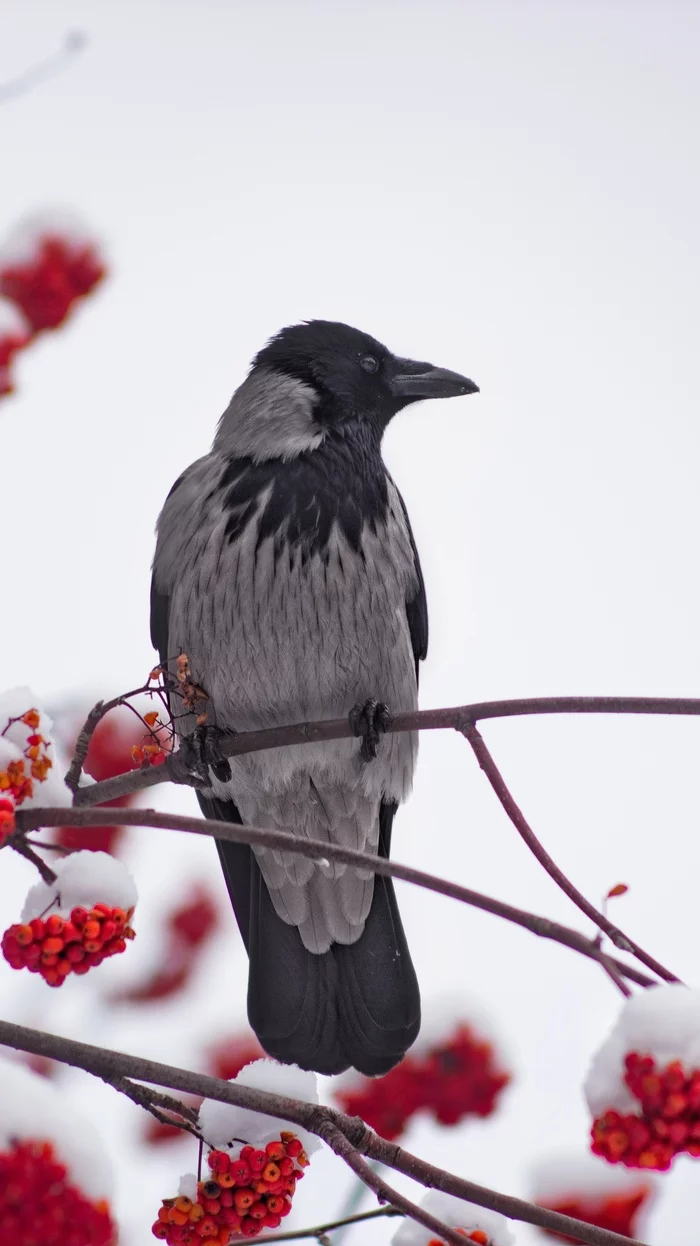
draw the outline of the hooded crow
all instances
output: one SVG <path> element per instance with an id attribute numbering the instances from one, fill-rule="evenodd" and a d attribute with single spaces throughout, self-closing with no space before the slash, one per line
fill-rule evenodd
<path id="1" fill-rule="evenodd" d="M 198 800 L 206 817 L 291 831 L 296 835 L 389 857 L 393 815 L 410 788 L 418 748 L 415 734 L 381 734 L 388 714 L 417 708 L 418 668 L 428 649 L 428 617 L 421 567 L 404 503 L 381 458 L 382 435 L 393 416 L 413 401 L 473 394 L 479 387 L 456 372 L 396 356 L 372 337 L 341 323 L 317 320 L 282 329 L 259 353 L 219 422 L 211 451 L 188 468 L 174 485 L 160 514 L 152 582 L 151 634 L 162 663 L 173 672 L 175 654 L 188 654 L 192 681 L 207 693 L 207 727 L 197 727 L 194 714 L 175 712 L 177 732 L 199 766 Z M 289 852 L 216 841 L 225 878 L 249 960 L 248 1016 L 263 1047 L 274 1058 L 328 1075 L 352 1067 L 368 1075 L 384 1074 L 401 1059 L 420 1031 L 420 994 L 390 879 L 328 860 L 315 861 Z M 216 749 L 217 735 L 350 715 L 361 738 L 260 751 L 223 761 Z"/>

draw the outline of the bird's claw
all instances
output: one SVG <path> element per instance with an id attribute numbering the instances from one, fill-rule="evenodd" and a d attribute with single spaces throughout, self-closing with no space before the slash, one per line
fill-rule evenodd
<path id="1" fill-rule="evenodd" d="M 231 768 L 229 759 L 224 756 L 221 749 L 221 740 L 225 733 L 219 728 L 212 725 L 204 724 L 196 727 L 193 733 L 183 739 L 180 746 L 180 751 L 185 753 L 184 761 L 187 772 L 197 787 L 211 787 L 210 769 L 218 781 L 227 782 L 231 777 Z"/>
<path id="2" fill-rule="evenodd" d="M 376 758 L 380 736 L 386 732 L 390 719 L 390 713 L 388 707 L 385 703 L 370 699 L 363 703 L 356 704 L 350 712 L 349 721 L 353 733 L 361 738 L 360 754 L 363 761 L 368 762 Z"/>

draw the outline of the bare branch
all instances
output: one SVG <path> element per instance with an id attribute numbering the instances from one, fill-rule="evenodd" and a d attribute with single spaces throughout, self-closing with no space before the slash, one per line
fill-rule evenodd
<path id="1" fill-rule="evenodd" d="M 365 1221 L 389 1217 L 404 1216 L 403 1212 L 394 1207 L 389 1206 L 350 1215 L 338 1220 L 306 1229 L 296 1230 L 265 1236 L 264 1243 L 273 1243 L 300 1240 L 310 1238 L 320 1242 L 323 1237 L 337 1229 L 342 1228 Z M 465 1241 L 462 1237 L 462 1246 Z"/>
<path id="2" fill-rule="evenodd" d="M 49 886 L 56 882 L 57 875 L 21 835 L 13 834 L 7 842 L 8 846 L 35 866 L 43 881 Z"/>
<path id="3" fill-rule="evenodd" d="M 325 858 L 371 869 L 374 873 L 399 879 L 464 903 L 514 923 L 540 937 L 553 940 L 601 964 L 609 962 L 623 975 L 640 986 L 651 987 L 659 983 L 633 967 L 607 956 L 596 943 L 577 931 L 452 882 L 384 858 L 324 842 L 298 837 L 287 831 L 250 827 L 145 809 L 119 809 L 119 820 L 124 825 L 147 826 L 203 835 L 227 841 L 277 848 L 314 859 Z M 27 810 L 19 809 L 15 815 L 18 832 L 9 844 L 22 833 L 44 827 L 63 825 L 66 819 L 66 809 L 45 807 Z M 104 813 L 99 809 L 74 809 L 71 813 L 71 825 L 84 828 L 103 824 Z"/>
<path id="4" fill-rule="evenodd" d="M 440 1239 L 457 1246 L 464 1246 L 464 1235 L 428 1213 L 422 1208 L 385 1183 L 360 1154 L 337 1125 L 329 1122 L 324 1131 L 324 1139 L 368 1188 L 372 1190 L 381 1204 L 388 1204 L 438 1235 Z"/>
<path id="5" fill-rule="evenodd" d="M 74 31 L 67 34 L 60 49 L 41 61 L 28 68 L 15 78 L 0 84 L 0 104 L 18 98 L 30 92 L 45 81 L 64 71 L 70 63 L 87 45 L 87 38 L 82 32 Z"/>
<path id="6" fill-rule="evenodd" d="M 130 698 L 153 690 L 149 683 L 108 701 L 98 701 L 88 714 L 76 742 L 73 756 L 64 781 L 71 791 L 75 794 L 78 789 L 81 775 L 92 737 L 100 721 L 112 710 L 128 704 Z"/>
<path id="7" fill-rule="evenodd" d="M 505 811 L 526 845 L 545 870 L 572 902 L 607 935 L 618 949 L 632 954 L 666 982 L 679 982 L 678 978 L 631 940 L 604 914 L 595 908 L 574 885 L 555 863 L 541 844 L 509 790 L 483 738 L 474 724 L 467 724 L 463 733 L 469 742 L 480 765 Z"/>
<path id="8" fill-rule="evenodd" d="M 124 1077 L 114 1078 L 103 1077 L 112 1087 L 129 1098 L 137 1105 L 148 1111 L 159 1123 L 171 1126 L 190 1133 L 198 1139 L 202 1138 L 197 1125 L 197 1112 L 182 1102 L 148 1087 L 137 1084 Z"/>
<path id="9" fill-rule="evenodd" d="M 700 698 L 608 697 L 551 697 L 547 698 L 527 698 L 473 703 L 457 707 L 403 713 L 393 716 L 386 729 L 389 733 L 422 730 L 452 729 L 464 733 L 466 727 L 485 719 L 556 714 L 638 714 L 684 716 L 700 716 Z M 221 737 L 223 755 L 230 757 L 287 745 L 299 745 L 349 738 L 354 736 L 347 717 L 315 723 L 303 723 Z M 168 757 L 162 765 L 132 771 L 78 790 L 75 794 L 75 805 L 91 806 L 140 791 L 166 781 L 188 784 L 190 779 L 177 752 Z"/>
<path id="10" fill-rule="evenodd" d="M 358 1117 L 350 1117 L 326 1107 L 308 1103 L 159 1063 L 0 1020 L 0 1044 L 19 1050 L 45 1056 L 84 1070 L 112 1083 L 127 1078 L 243 1107 L 289 1121 L 320 1137 L 348 1163 L 348 1148 L 404 1174 L 428 1189 L 437 1189 L 499 1212 L 512 1219 L 523 1221 L 577 1239 L 588 1246 L 644 1246 L 639 1241 L 597 1227 L 470 1182 L 440 1169 L 375 1134 Z M 371 1177 L 353 1160 L 351 1165 L 376 1194 L 377 1175 L 370 1169 Z M 404 1206 L 406 1202 L 382 1184 L 382 1193 L 393 1205 Z"/>

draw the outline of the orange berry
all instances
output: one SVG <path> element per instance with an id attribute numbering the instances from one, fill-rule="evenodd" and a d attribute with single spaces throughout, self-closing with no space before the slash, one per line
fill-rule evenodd
<path id="1" fill-rule="evenodd" d="M 159 716 L 158 711 L 150 711 L 143 715 L 145 723 L 149 726 L 154 726 L 157 721 Z"/>
<path id="2" fill-rule="evenodd" d="M 89 954 L 94 954 L 99 952 L 102 948 L 102 943 L 98 940 L 89 940 L 83 939 L 83 945 L 84 951 Z"/>
<path id="3" fill-rule="evenodd" d="M 186 1196 L 178 1196 L 175 1201 L 175 1208 L 181 1212 L 189 1213 L 193 1205 L 193 1201 Z"/>
<path id="4" fill-rule="evenodd" d="M 188 1216 L 189 1223 L 197 1223 L 203 1219 L 205 1215 L 204 1209 L 200 1202 L 195 1202 L 190 1209 Z"/>
<path id="5" fill-rule="evenodd" d="M 227 1190 L 236 1184 L 236 1179 L 232 1171 L 225 1172 L 221 1171 L 217 1173 L 217 1179 L 223 1190 Z"/>
<path id="6" fill-rule="evenodd" d="M 27 924 L 23 925 L 17 925 L 12 928 L 14 937 L 20 946 L 26 946 L 32 942 L 34 937 L 32 929 L 30 925 Z"/>
<path id="7" fill-rule="evenodd" d="M 58 958 L 57 954 L 46 952 L 42 952 L 40 960 L 41 959 L 42 964 L 48 967 L 55 967 L 58 963 Z"/>
<path id="8" fill-rule="evenodd" d="M 63 957 L 59 957 L 56 968 L 59 974 L 64 977 L 72 971 L 72 965 L 70 961 Z"/>
<path id="9" fill-rule="evenodd" d="M 64 940 L 57 936 L 54 937 L 48 936 L 44 938 L 42 945 L 43 952 L 48 953 L 60 953 L 64 948 Z"/>
<path id="10" fill-rule="evenodd" d="M 246 1212 L 251 1205 L 256 1201 L 255 1194 L 249 1189 L 244 1189 L 240 1188 L 235 1190 L 234 1197 L 234 1206 L 239 1213 Z"/>
<path id="11" fill-rule="evenodd" d="M 269 1160 L 277 1161 L 285 1157 L 286 1151 L 285 1144 L 281 1141 L 271 1141 L 266 1145 L 265 1150 L 267 1156 Z"/>
<path id="12" fill-rule="evenodd" d="M 101 930 L 101 924 L 99 921 L 92 919 L 88 919 L 82 927 L 82 933 L 83 939 L 95 940 L 95 939 L 99 938 Z"/>
<path id="13" fill-rule="evenodd" d="M 169 1208 L 165 1206 L 161 1206 L 158 1212 L 158 1219 L 162 1222 L 166 1222 L 168 1219 Z"/>
<path id="14" fill-rule="evenodd" d="M 280 1174 L 280 1169 L 278 1165 L 271 1161 L 266 1166 L 263 1170 L 262 1175 L 263 1180 L 268 1183 L 273 1183 L 279 1180 Z"/>
<path id="15" fill-rule="evenodd" d="M 59 914 L 52 914 L 45 921 L 46 934 L 50 936 L 62 936 L 65 924 L 64 920 Z"/>
<path id="16" fill-rule="evenodd" d="M 213 1237 L 218 1235 L 218 1229 L 213 1219 L 206 1215 L 205 1218 L 199 1222 L 195 1231 L 198 1236 L 202 1238 L 206 1238 Z"/>
<path id="17" fill-rule="evenodd" d="M 31 708 L 22 715 L 21 720 L 24 724 L 28 726 L 33 730 L 39 729 L 40 721 L 40 714 L 36 708 Z"/>
<path id="18" fill-rule="evenodd" d="M 168 1209 L 168 1219 L 169 1223 L 181 1226 L 187 1223 L 188 1217 L 187 1213 L 180 1211 L 175 1207 Z"/>
<path id="19" fill-rule="evenodd" d="M 203 1198 L 203 1205 L 206 1213 L 212 1216 L 216 1216 L 220 1212 L 222 1204 L 219 1199 L 211 1198 Z"/>
<path id="20" fill-rule="evenodd" d="M 478 1246 L 489 1246 L 489 1242 L 488 1235 L 483 1230 L 477 1229 L 466 1236 Z"/>
<path id="21" fill-rule="evenodd" d="M 87 910 L 81 906 L 76 906 L 71 911 L 71 922 L 77 927 L 82 927 L 87 919 Z"/>

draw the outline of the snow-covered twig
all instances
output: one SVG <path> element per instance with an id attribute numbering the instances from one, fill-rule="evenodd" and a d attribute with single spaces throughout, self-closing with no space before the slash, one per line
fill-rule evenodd
<path id="1" fill-rule="evenodd" d="M 121 809 L 118 814 L 122 825 L 147 826 L 203 835 L 225 840 L 283 849 L 304 856 L 337 860 L 353 865 L 360 865 L 378 874 L 399 879 L 464 903 L 516 924 L 540 937 L 553 940 L 599 963 L 609 962 L 625 977 L 643 987 L 658 985 L 656 981 L 634 967 L 604 954 L 598 944 L 581 933 L 544 917 L 531 913 L 453 882 L 384 858 L 335 845 L 294 836 L 291 832 L 251 827 L 145 809 Z M 18 833 L 6 842 L 10 847 L 26 832 L 65 824 L 66 809 L 43 807 L 38 809 L 20 810 L 15 814 Z M 104 812 L 99 809 L 71 809 L 70 820 L 72 827 L 85 828 L 103 824 Z"/>
<path id="2" fill-rule="evenodd" d="M 137 1105 L 149 1112 L 159 1123 L 174 1127 L 190 1133 L 197 1138 L 201 1137 L 197 1124 L 197 1111 L 181 1101 L 150 1088 L 133 1082 L 129 1078 L 125 1078 L 106 1079 L 111 1086 L 130 1099 Z"/>
<path id="3" fill-rule="evenodd" d="M 644 1246 L 639 1241 L 583 1222 L 514 1197 L 475 1184 L 437 1167 L 373 1133 L 359 1118 L 347 1116 L 332 1109 L 185 1070 L 0 1020 L 0 1044 L 19 1050 L 48 1057 L 84 1070 L 112 1084 L 127 1078 L 243 1107 L 296 1124 L 326 1142 L 378 1194 L 377 1183 L 383 1188 L 380 1195 L 403 1210 L 407 1202 L 380 1182 L 375 1173 L 357 1161 L 363 1156 L 404 1174 L 428 1189 L 435 1189 L 500 1213 L 508 1218 L 529 1223 L 578 1240 L 588 1246 Z M 450 1241 L 455 1240 L 441 1228 L 440 1235 Z"/>

